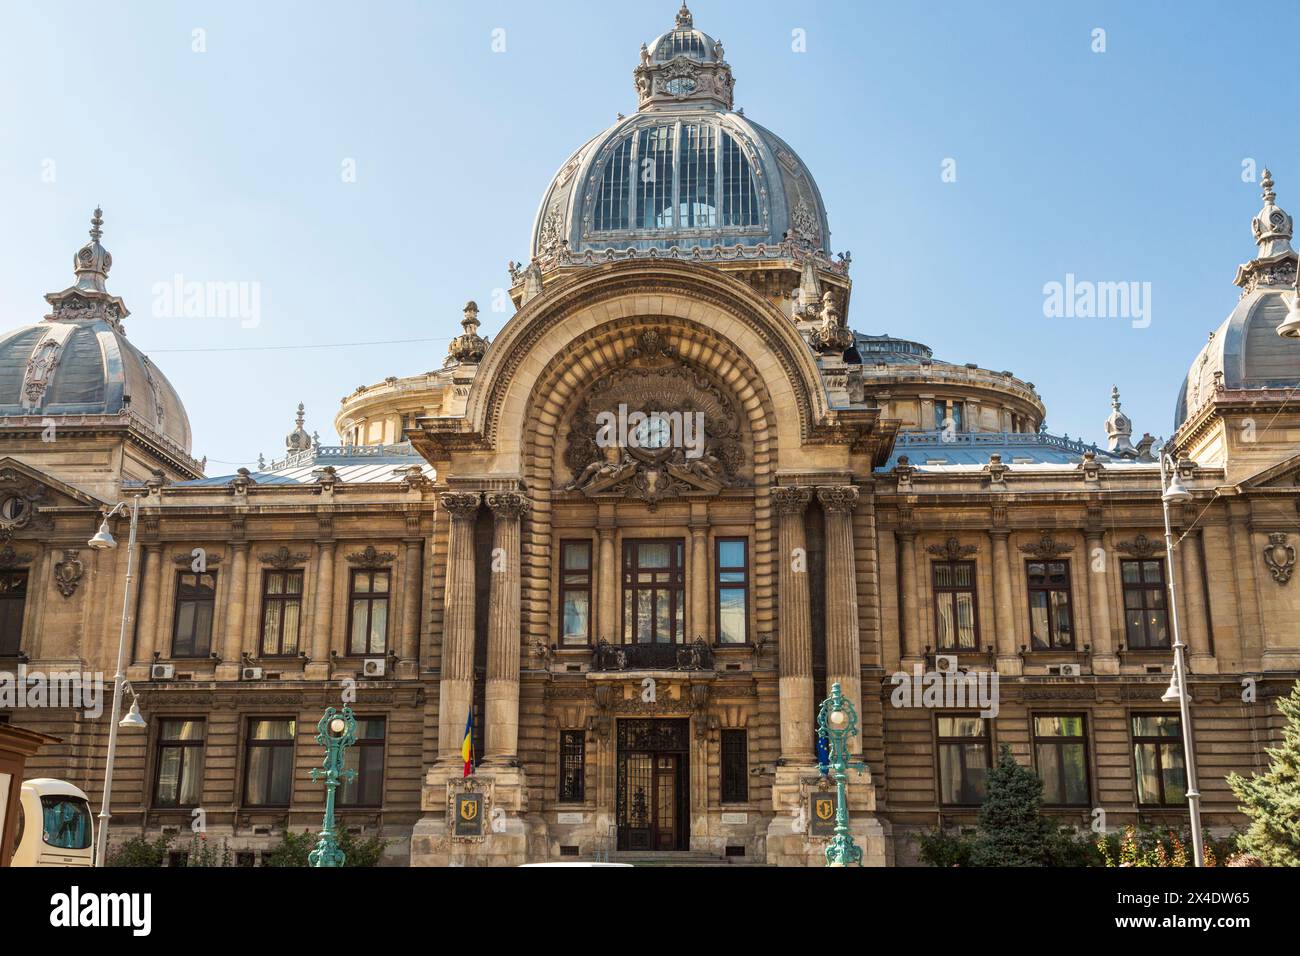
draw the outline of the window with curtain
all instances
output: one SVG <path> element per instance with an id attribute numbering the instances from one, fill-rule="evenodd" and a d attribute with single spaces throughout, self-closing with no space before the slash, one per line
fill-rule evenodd
<path id="1" fill-rule="evenodd" d="M 1166 603 L 1166 593 L 1163 558 L 1162 559 L 1121 560 L 1120 565 L 1123 594 L 1127 645 L 1131 649 L 1167 648 L 1171 646 Z"/>
<path id="2" fill-rule="evenodd" d="M 717 610 L 716 626 L 717 644 L 744 644 L 748 642 L 748 607 L 749 583 L 748 538 L 720 538 L 715 543 L 716 594 Z"/>
<path id="3" fill-rule="evenodd" d="M 201 719 L 177 718 L 160 719 L 156 746 L 155 807 L 194 807 L 199 805 L 201 777 L 203 763 L 205 722 Z"/>
<path id="4" fill-rule="evenodd" d="M 1034 650 L 1071 649 L 1075 646 L 1072 619 L 1069 565 L 1068 560 L 1055 561 L 1027 561 L 1027 590 L 1029 603 L 1032 646 Z"/>
<path id="5" fill-rule="evenodd" d="M 937 729 L 940 788 L 940 801 L 943 805 L 960 806 L 979 806 L 986 796 L 987 774 L 991 764 L 991 751 L 986 719 L 977 715 L 939 716 Z"/>
<path id="6" fill-rule="evenodd" d="M 292 794 L 294 747 L 297 722 L 291 718 L 249 718 L 245 745 L 246 752 L 244 805 L 251 807 L 289 807 Z"/>
<path id="7" fill-rule="evenodd" d="M 263 572 L 263 603 L 261 652 L 263 656 L 296 656 L 299 651 L 299 630 L 302 606 L 304 574 L 302 570 L 268 571 Z"/>
<path id="8" fill-rule="evenodd" d="M 1049 806 L 1085 806 L 1090 804 L 1090 795 L 1084 715 L 1037 715 L 1033 717 L 1035 760 L 1038 774 L 1043 782 L 1043 804 Z"/>
<path id="9" fill-rule="evenodd" d="M 592 543 L 588 540 L 561 541 L 560 599 L 561 617 L 561 644 L 568 646 L 585 646 L 591 643 L 592 564 Z"/>
<path id="10" fill-rule="evenodd" d="M 1162 806 L 1180 805 L 1186 802 L 1186 777 L 1184 753 L 1179 714 L 1135 714 L 1131 716 L 1137 796 L 1139 805 Z"/>
<path id="11" fill-rule="evenodd" d="M 356 772 L 354 779 L 342 784 L 339 790 L 339 806 L 358 807 L 380 807 L 383 802 L 385 739 L 386 719 L 381 717 L 357 717 L 356 722 L 356 743 L 345 752 L 345 767 Z"/>
<path id="12" fill-rule="evenodd" d="M 352 569 L 349 596 L 349 654 L 353 656 L 380 656 L 386 651 L 386 644 L 391 572 L 387 569 L 377 570 Z"/>
<path id="13" fill-rule="evenodd" d="M 203 573 L 178 572 L 177 599 L 173 632 L 173 657 L 207 657 L 211 652 L 211 639 L 215 604 L 216 572 L 211 571 Z"/>
<path id="14" fill-rule="evenodd" d="M 0 656 L 16 656 L 20 650 L 27 592 L 28 572 L 24 570 L 0 572 Z"/>
<path id="15" fill-rule="evenodd" d="M 976 650 L 978 646 L 978 628 L 976 614 L 975 561 L 934 561 L 932 565 L 932 578 L 936 619 L 937 646 L 940 651 Z"/>

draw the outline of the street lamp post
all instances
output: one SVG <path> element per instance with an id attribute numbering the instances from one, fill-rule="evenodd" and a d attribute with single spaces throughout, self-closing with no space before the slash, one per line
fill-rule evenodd
<path id="1" fill-rule="evenodd" d="M 134 553 L 136 544 L 140 496 L 133 496 L 129 505 L 124 501 L 118 503 L 104 515 L 100 528 L 88 542 L 91 548 L 102 551 L 116 548 L 117 544 L 108 527 L 109 518 L 130 507 L 130 525 L 124 593 L 116 668 L 113 679 L 114 687 L 103 792 L 96 846 L 95 866 L 105 867 L 111 802 L 112 780 L 115 762 L 120 709 L 123 689 L 129 691 L 133 697 L 129 714 L 119 722 L 121 727 L 141 728 L 146 725 L 139 712 L 138 699 L 124 674 L 126 647 L 130 627 Z"/>
<path id="2" fill-rule="evenodd" d="M 819 772 L 835 781 L 837 801 L 835 833 L 825 852 L 826 866 L 841 867 L 852 864 L 861 865 L 863 853 L 853 840 L 849 825 L 850 817 L 847 802 L 847 771 L 853 769 L 860 774 L 866 769 L 865 764 L 849 760 L 848 739 L 858 734 L 858 719 L 853 703 L 843 697 L 840 683 L 834 682 L 829 696 L 820 706 L 817 723 L 817 734 L 823 743 L 828 762 L 819 765 Z"/>
<path id="3" fill-rule="evenodd" d="M 1171 528 L 1170 505 L 1191 500 L 1192 496 L 1183 484 L 1171 456 L 1162 448 L 1160 457 L 1162 500 L 1169 586 L 1169 602 L 1173 635 L 1174 666 L 1171 684 L 1162 697 L 1165 702 L 1178 701 L 1184 749 L 1187 791 L 1195 867 L 1204 866 L 1200 812 L 1200 796 L 1198 788 L 1190 711 L 1190 700 L 1186 664 L 1186 648 L 1182 640 L 1179 624 L 1176 593 L 1175 545 Z"/>
<path id="4" fill-rule="evenodd" d="M 322 768 L 314 768 L 309 772 L 314 783 L 324 779 L 326 786 L 326 805 L 318 843 L 308 856 L 309 866 L 314 867 L 343 867 L 346 856 L 337 843 L 334 812 L 336 791 L 341 782 L 349 782 L 356 778 L 356 770 L 344 767 L 346 749 L 355 743 L 355 716 L 346 704 L 339 712 L 332 707 L 327 708 L 317 726 L 316 742 L 324 747 L 326 752 Z"/>

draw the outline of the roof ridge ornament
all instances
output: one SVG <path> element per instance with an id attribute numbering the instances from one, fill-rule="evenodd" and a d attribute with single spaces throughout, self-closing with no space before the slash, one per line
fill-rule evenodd
<path id="1" fill-rule="evenodd" d="M 106 293 L 105 281 L 112 265 L 112 257 L 100 243 L 103 233 L 102 207 L 96 206 L 91 220 L 90 241 L 79 250 L 74 258 L 74 271 L 78 279 L 77 288 L 84 290 Z"/>
<path id="2" fill-rule="evenodd" d="M 296 428 L 286 437 L 286 448 L 289 453 L 303 452 L 312 448 L 312 438 L 305 430 L 304 426 L 305 420 L 305 405 L 301 402 L 297 405 Z"/>
<path id="3" fill-rule="evenodd" d="M 1108 441 L 1107 449 L 1111 454 L 1129 458 L 1136 458 L 1139 452 L 1131 445 L 1132 429 L 1132 422 L 1121 410 L 1120 394 L 1117 386 L 1112 386 L 1111 401 L 1112 412 L 1105 422 L 1104 426 Z"/>
<path id="4" fill-rule="evenodd" d="M 1266 166 L 1262 171 L 1261 184 L 1263 207 L 1251 220 L 1252 233 L 1257 245 L 1256 257 L 1239 267 L 1233 283 L 1242 288 L 1242 297 L 1261 287 L 1294 286 L 1296 277 L 1296 254 L 1289 243 L 1293 236 L 1293 218 L 1276 204 L 1275 184 L 1270 170 Z"/>

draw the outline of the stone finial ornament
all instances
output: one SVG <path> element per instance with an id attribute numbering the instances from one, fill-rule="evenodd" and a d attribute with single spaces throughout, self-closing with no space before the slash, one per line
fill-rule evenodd
<path id="1" fill-rule="evenodd" d="M 78 251 L 74 258 L 74 270 L 78 279 L 77 288 L 87 291 L 106 293 L 105 281 L 112 265 L 112 256 L 100 243 L 103 221 L 101 208 L 97 206 L 91 220 L 92 229 L 88 232 L 92 240 Z"/>
<path id="2" fill-rule="evenodd" d="M 305 405 L 300 402 L 297 408 L 296 420 L 296 428 L 286 437 L 286 450 L 291 453 L 309 450 L 313 444 L 311 436 L 304 430 L 305 414 Z"/>
<path id="3" fill-rule="evenodd" d="M 1121 412 L 1120 394 L 1117 386 L 1113 386 L 1111 396 L 1112 411 L 1105 423 L 1109 452 L 1127 458 L 1137 457 L 1138 453 L 1131 443 L 1132 429 L 1131 420 Z"/>
<path id="4" fill-rule="evenodd" d="M 810 343 L 816 351 L 826 354 L 841 354 L 854 344 L 854 337 L 843 317 L 837 304 L 834 291 L 827 289 L 822 296 L 821 326 L 810 334 Z"/>
<path id="5" fill-rule="evenodd" d="M 487 349 L 487 343 L 477 332 L 480 325 L 478 318 L 479 309 L 476 303 L 471 300 L 464 306 L 462 323 L 463 333 L 452 339 L 449 348 L 449 358 L 458 363 L 467 364 L 478 364 L 482 359 Z"/>
<path id="6" fill-rule="evenodd" d="M 1262 260 L 1293 252 L 1290 243 L 1293 233 L 1293 224 L 1292 217 L 1275 204 L 1274 182 L 1270 172 L 1266 167 L 1262 173 L 1261 185 L 1264 203 L 1263 208 L 1253 219 L 1251 224 L 1252 232 L 1259 249 L 1258 255 Z"/>

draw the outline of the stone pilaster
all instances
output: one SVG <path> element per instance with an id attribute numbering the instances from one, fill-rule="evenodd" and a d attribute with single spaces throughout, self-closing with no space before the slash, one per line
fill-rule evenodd
<path id="1" fill-rule="evenodd" d="M 993 565 L 995 640 L 995 649 L 998 672 L 1003 675 L 1020 674 L 1022 670 L 1022 663 L 1018 653 L 1011 580 L 1012 568 L 1009 549 L 1009 531 L 1000 529 L 989 531 L 992 542 Z"/>
<path id="2" fill-rule="evenodd" d="M 152 663 L 154 652 L 163 647 L 160 631 L 159 616 L 163 579 L 161 559 L 162 544 L 146 544 L 144 548 L 143 565 L 141 579 L 142 599 L 137 634 L 135 660 L 146 667 Z"/>
<path id="3" fill-rule="evenodd" d="M 812 493 L 810 488 L 778 487 L 771 493 L 779 518 L 778 585 L 779 615 L 779 688 L 782 757 L 785 762 L 808 765 L 814 763 L 813 735 L 814 731 L 810 601 L 810 592 L 807 568 L 806 530 L 804 516 Z"/>
<path id="4" fill-rule="evenodd" d="M 249 543 L 245 541 L 236 541 L 231 544 L 232 560 L 230 570 L 230 581 L 226 605 L 223 610 L 225 624 L 222 644 L 219 652 L 221 659 L 217 675 L 218 679 L 233 679 L 238 677 L 243 645 L 247 595 Z"/>
<path id="5" fill-rule="evenodd" d="M 330 657 L 333 617 L 334 589 L 334 560 L 337 546 L 335 541 L 331 538 L 318 541 L 315 586 L 315 602 L 312 626 L 312 636 L 310 656 L 311 660 L 305 667 L 305 677 L 315 680 L 327 680 L 330 675 Z"/>
<path id="6" fill-rule="evenodd" d="M 614 525 L 601 523 L 597 528 L 598 538 L 598 589 L 596 615 L 592 636 L 593 644 L 603 639 L 616 644 L 621 640 L 618 613 L 618 567 Z"/>
<path id="7" fill-rule="evenodd" d="M 451 517 L 447 565 L 446 603 L 443 625 L 439 703 L 439 728 L 438 761 L 445 764 L 457 764 L 461 762 L 460 749 L 467 717 L 472 700 L 475 623 L 475 574 L 474 529 L 480 498 L 478 492 L 447 492 L 439 500 Z"/>
<path id="8" fill-rule="evenodd" d="M 851 702 L 857 714 L 862 715 L 861 690 L 861 659 L 853 527 L 853 512 L 858 502 L 859 492 L 855 486 L 819 487 L 817 494 L 825 516 L 826 536 L 826 595 L 827 687 L 839 681 L 843 695 Z M 861 753 L 862 739 L 860 735 L 850 739 L 850 749 L 855 753 Z"/>
<path id="9" fill-rule="evenodd" d="M 521 570 L 521 520 L 530 506 L 525 496 L 515 493 L 494 493 L 486 495 L 486 504 L 494 513 L 494 542 L 492 558 L 488 620 L 488 641 L 484 766 L 511 765 L 517 760 L 519 721 L 519 701 Z"/>
<path id="10" fill-rule="evenodd" d="M 685 635 L 688 642 L 701 636 L 707 643 L 710 639 L 711 625 L 709 610 L 710 605 L 709 594 L 711 581 L 708 542 L 708 522 L 707 513 L 697 515 L 693 513 L 690 524 L 691 545 L 690 602 L 690 631 Z"/>
<path id="11" fill-rule="evenodd" d="M 1201 547 L 1201 531 L 1194 528 L 1183 535 L 1177 549 L 1181 558 L 1181 578 L 1179 582 L 1181 609 L 1185 609 L 1186 642 L 1188 646 L 1188 662 L 1192 673 L 1217 673 L 1218 667 L 1210 646 L 1209 627 L 1202 572 Z"/>
<path id="12" fill-rule="evenodd" d="M 422 553 L 424 540 L 420 538 L 405 538 L 405 555 L 403 561 L 403 579 L 402 612 L 399 651 L 400 660 L 397 665 L 399 676 L 408 677 L 417 675 L 419 662 L 420 614 L 422 603 Z"/>
<path id="13" fill-rule="evenodd" d="M 916 558 L 916 531 L 912 529 L 899 529 L 895 533 L 900 556 L 899 572 L 902 597 L 901 614 L 904 631 L 904 650 L 900 668 L 909 673 L 914 665 L 922 662 L 924 645 L 922 625 L 920 621 Z"/>

